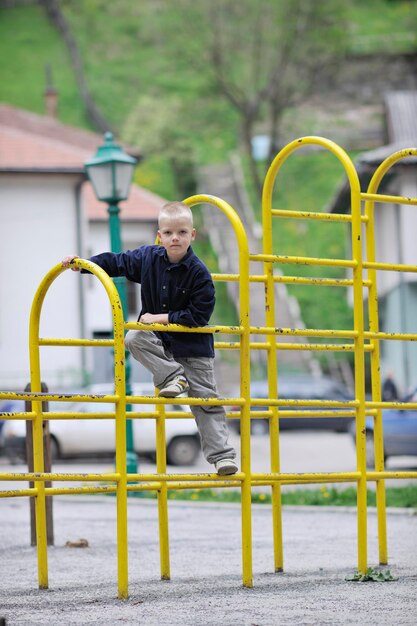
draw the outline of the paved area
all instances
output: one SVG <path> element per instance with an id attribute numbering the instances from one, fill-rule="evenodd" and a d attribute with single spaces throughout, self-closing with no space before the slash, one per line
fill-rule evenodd
<path id="1" fill-rule="evenodd" d="M 115 498 L 99 496 L 63 496 L 54 498 L 55 546 L 49 549 L 49 590 L 38 591 L 36 553 L 29 545 L 29 523 L 28 502 L 26 498 L 0 500 L 0 521 L 2 532 L 0 551 L 0 618 L 5 617 L 8 624 L 72 624 L 219 625 L 263 625 L 415 624 L 417 612 L 417 516 L 403 511 L 389 511 L 388 523 L 391 570 L 400 580 L 387 583 L 354 583 L 345 581 L 345 576 L 353 573 L 356 566 L 356 512 L 350 509 L 302 508 L 284 508 L 285 573 L 273 574 L 270 506 L 253 506 L 253 539 L 254 589 L 243 588 L 241 582 L 240 506 L 170 501 L 171 581 L 159 581 L 159 559 L 157 509 L 156 502 L 133 498 L 129 500 L 129 600 L 117 600 L 117 571 L 115 537 Z M 369 565 L 377 564 L 376 515 L 369 512 Z M 86 538 L 90 546 L 84 548 L 65 547 L 66 542 Z"/>

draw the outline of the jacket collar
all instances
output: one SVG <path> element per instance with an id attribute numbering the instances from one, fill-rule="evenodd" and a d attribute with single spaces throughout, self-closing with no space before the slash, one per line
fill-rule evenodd
<path id="1" fill-rule="evenodd" d="M 165 260 L 171 267 L 175 267 L 184 266 L 189 269 L 195 256 L 191 246 L 190 245 L 185 256 L 177 263 L 171 263 L 168 258 L 167 252 L 163 246 L 159 246 L 158 252 Z"/>

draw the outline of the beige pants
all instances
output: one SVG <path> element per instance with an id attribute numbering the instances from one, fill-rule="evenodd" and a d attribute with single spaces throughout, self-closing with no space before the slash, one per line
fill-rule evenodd
<path id="1" fill-rule="evenodd" d="M 174 359 L 173 355 L 165 349 L 160 339 L 151 331 L 137 331 L 131 330 L 126 334 L 125 345 L 133 357 L 152 373 L 155 387 L 161 388 L 178 375 L 184 376 L 189 384 L 189 393 L 190 397 L 213 398 L 219 398 L 214 375 L 214 359 L 202 357 L 178 357 Z M 228 429 L 226 424 L 225 409 L 221 406 L 189 406 L 195 418 L 200 435 L 203 453 L 208 462 L 212 463 L 225 458 L 234 459 L 236 455 L 235 451 L 228 443 Z"/>

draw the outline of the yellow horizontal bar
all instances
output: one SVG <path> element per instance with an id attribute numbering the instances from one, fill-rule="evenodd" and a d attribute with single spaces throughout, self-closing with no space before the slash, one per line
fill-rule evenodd
<path id="1" fill-rule="evenodd" d="M 30 488 L 32 489 L 16 490 L 10 490 L 0 491 L 0 498 L 11 497 L 21 497 L 28 496 L 28 497 L 32 496 L 36 496 L 38 492 L 38 488 Z"/>
<path id="2" fill-rule="evenodd" d="M 353 280 L 351 279 L 322 278 L 316 277 L 305 277 L 283 276 L 274 276 L 274 282 L 278 283 L 295 284 L 302 284 L 318 286 L 331 286 L 344 287 L 353 285 Z M 372 281 L 368 280 L 363 280 L 362 283 L 365 286 L 370 286 Z"/>
<path id="3" fill-rule="evenodd" d="M 272 209 L 271 212 L 272 216 L 285 218 L 306 219 L 340 222 L 351 222 L 352 218 L 350 214 L 325 213 L 306 211 L 297 211 L 276 209 Z M 367 216 L 361 216 L 362 221 L 367 221 Z"/>
<path id="4" fill-rule="evenodd" d="M 96 346 L 100 347 L 113 346 L 115 341 L 111 339 L 76 339 L 44 338 L 40 338 L 37 343 L 41 346 Z"/>
<path id="5" fill-rule="evenodd" d="M 279 482 L 283 486 L 287 486 L 303 484 L 303 485 L 310 484 L 316 484 L 339 483 L 348 483 L 357 482 L 359 478 L 353 479 L 349 478 L 327 478 L 317 478 L 309 480 L 284 480 Z M 264 481 L 252 480 L 251 483 L 252 485 L 257 487 L 262 486 L 271 486 L 276 484 L 277 480 Z"/>
<path id="6" fill-rule="evenodd" d="M 373 269 L 387 271 L 391 271 L 408 272 L 417 273 L 417 265 L 393 264 L 378 262 L 372 262 L 364 261 L 363 264 L 364 269 Z"/>
<path id="7" fill-rule="evenodd" d="M 257 261 L 275 263 L 291 264 L 312 265 L 325 266 L 354 268 L 357 266 L 357 262 L 353 260 L 331 259 L 324 258 L 304 257 L 281 255 L 257 254 L 249 254 L 250 261 Z"/>
<path id="8" fill-rule="evenodd" d="M 313 409 L 315 410 L 286 410 L 278 409 L 278 418 L 305 417 L 356 417 L 356 410 L 340 410 L 332 411 Z M 261 411 L 255 410 L 250 412 L 251 419 L 261 419 L 273 417 L 271 410 L 263 410 Z M 238 409 L 237 411 L 226 413 L 226 417 L 239 419 L 240 415 L 240 411 Z M 366 410 L 366 416 L 375 417 L 377 414 L 377 409 Z"/>
<path id="9" fill-rule="evenodd" d="M 116 418 L 116 412 L 94 412 L 90 413 L 74 412 L 44 412 L 43 415 L 45 420 L 51 421 L 54 420 L 70 420 L 74 419 L 81 420 L 110 420 Z M 128 419 L 133 419 L 137 420 L 146 419 L 160 419 L 160 415 L 157 411 L 141 412 L 132 412 L 128 411 L 126 415 Z M 166 419 L 174 419 L 178 418 L 191 419 L 195 418 L 191 413 L 183 411 L 168 411 L 164 414 Z M 11 414 L 6 417 L 11 420 L 14 419 L 13 414 Z M 19 417 L 15 419 L 26 419 L 17 414 Z"/>
<path id="10" fill-rule="evenodd" d="M 152 483 L 130 484 L 129 483 L 127 487 L 128 491 L 157 491 L 161 489 L 163 485 L 163 483 L 159 482 L 156 482 Z"/>
<path id="11" fill-rule="evenodd" d="M 375 194 L 363 192 L 360 195 L 362 200 L 374 201 L 382 203 L 406 204 L 409 205 L 417 205 L 417 198 L 413 198 L 400 196 L 395 196 L 380 194 Z"/>
<path id="12" fill-rule="evenodd" d="M 354 410 L 348 411 L 337 410 L 333 411 L 307 410 L 294 411 L 286 411 L 278 410 L 278 417 L 294 418 L 298 417 L 317 418 L 322 418 L 320 417 L 328 418 L 337 417 L 346 418 L 355 417 L 356 413 Z"/>
<path id="13" fill-rule="evenodd" d="M 217 349 L 230 349 L 234 350 L 236 349 L 240 349 L 240 342 L 214 342 L 214 348 Z M 253 347 L 257 344 L 250 344 L 251 348 L 257 349 L 256 348 Z M 269 345 L 267 344 L 258 344 L 261 345 Z M 258 348 L 258 349 L 262 349 L 263 348 Z"/>
<path id="14" fill-rule="evenodd" d="M 407 333 L 397 333 L 375 332 L 365 332 L 364 334 L 365 338 L 373 339 L 388 340 L 417 341 L 417 334 L 415 333 L 405 334 Z"/>
<path id="15" fill-rule="evenodd" d="M 240 482 L 236 481 L 228 480 L 230 481 L 211 481 L 191 482 L 187 483 L 181 482 L 177 482 L 167 483 L 168 490 L 174 490 L 197 489 L 207 489 L 205 488 L 213 489 L 222 488 L 239 487 L 241 486 Z"/>
<path id="16" fill-rule="evenodd" d="M 86 394 L 58 394 L 39 392 L 0 392 L 0 399 L 37 401 L 88 402 L 92 402 L 109 403 L 116 402 L 120 399 L 118 395 Z"/>
<path id="17" fill-rule="evenodd" d="M 241 398 L 208 398 L 186 397 L 167 398 L 159 397 L 154 398 L 131 396 L 126 396 L 126 400 L 127 404 L 169 404 L 193 406 L 224 406 L 242 405 L 246 402 Z"/>
<path id="18" fill-rule="evenodd" d="M 49 487 L 45 488 L 45 494 L 48 496 L 60 495 L 89 494 L 112 493 L 116 493 L 117 489 L 115 486 L 96 486 L 94 487 L 82 487 L 60 488 Z"/>
<path id="19" fill-rule="evenodd" d="M 116 395 L 53 394 L 49 393 L 40 393 L 22 392 L 18 393 L 10 392 L 0 392 L 0 400 L 4 399 L 54 401 L 71 402 L 116 403 L 120 397 Z M 149 396 L 126 396 L 126 400 L 127 404 L 178 404 L 204 406 L 204 405 L 215 406 L 243 404 L 245 400 L 236 398 L 226 399 L 187 397 L 168 398 Z M 91 416 L 97 416 L 102 415 L 111 419 L 112 413 L 103 412 L 103 414 L 97 413 L 79 414 L 79 418 L 82 419 L 96 419 Z M 57 415 L 62 414 L 62 419 L 67 418 L 64 416 L 70 416 L 71 412 L 56 412 Z M 133 412 L 134 417 L 137 418 L 143 417 L 139 414 L 135 415 Z M 55 414 L 51 412 L 51 420 Z M 33 419 L 32 413 L 28 419 Z M 45 416 L 50 414 L 45 412 Z M 78 414 L 74 412 L 74 416 Z"/>
<path id="20" fill-rule="evenodd" d="M 396 479 L 417 478 L 417 471 L 388 471 L 376 472 L 371 471 L 366 473 L 367 480 L 392 479 Z"/>
<path id="21" fill-rule="evenodd" d="M 310 351 L 338 351 L 342 352 L 347 351 L 354 351 L 354 344 L 316 344 L 282 343 L 278 343 L 273 347 L 279 350 L 287 350 Z M 365 351 L 370 352 L 373 350 L 373 346 L 369 345 L 363 347 Z"/>
<path id="22" fill-rule="evenodd" d="M 357 481 L 361 476 L 361 472 L 340 472 L 338 473 L 305 473 L 301 474 L 291 473 L 281 473 L 277 474 L 255 473 L 252 474 L 252 479 L 257 480 L 264 480 L 276 482 L 280 482 L 284 480 L 288 480 L 300 482 L 310 481 L 314 482 L 316 480 L 331 482 L 333 480 Z"/>
<path id="23" fill-rule="evenodd" d="M 242 326 L 215 326 L 209 325 L 201 327 L 191 327 L 175 324 L 145 324 L 137 322 L 127 322 L 123 325 L 125 329 L 141 330 L 145 330 L 161 332 L 170 332 L 193 333 L 215 334 L 219 333 L 232 334 L 243 334 L 244 330 Z"/>
<path id="24" fill-rule="evenodd" d="M 127 477 L 128 482 L 139 481 L 148 481 L 152 482 L 157 481 L 165 482 L 178 481 L 188 481 L 193 483 L 201 481 L 208 482 L 212 481 L 216 482 L 220 480 L 227 480 L 224 476 L 220 476 L 216 474 L 203 473 L 189 474 L 169 474 L 160 473 L 156 474 L 128 474 Z M 245 477 L 244 473 L 240 472 L 230 476 L 230 480 L 239 481 L 243 481 Z"/>
<path id="25" fill-rule="evenodd" d="M 386 402 L 366 401 L 365 406 L 369 408 L 380 409 L 378 408 L 386 409 L 409 410 L 413 410 L 417 409 L 417 402 Z"/>
<path id="26" fill-rule="evenodd" d="M 318 286 L 331 286 L 344 287 L 353 285 L 353 279 L 324 278 L 320 277 L 305 277 L 277 275 L 273 277 L 274 283 L 295 284 L 302 284 Z M 213 280 L 220 282 L 237 282 L 241 279 L 239 274 L 212 274 Z M 249 278 L 250 282 L 263 283 L 267 282 L 267 275 L 251 275 Z M 365 286 L 371 286 L 371 280 L 363 280 L 362 283 Z"/>
<path id="27" fill-rule="evenodd" d="M 346 338 L 356 338 L 358 335 L 357 331 L 324 329 L 298 329 L 274 327 L 256 327 L 250 326 L 250 333 L 256 335 L 270 335 L 272 334 L 284 336 L 319 337 Z"/>
<path id="28" fill-rule="evenodd" d="M 4 420 L 14 420 L 14 419 L 18 420 L 22 419 L 27 421 L 32 420 L 36 417 L 36 413 L 32 412 L 17 412 L 15 413 L 12 412 L 8 413 L 2 413 L 1 415 L 1 419 Z"/>
<path id="29" fill-rule="evenodd" d="M 238 274 L 214 273 L 211 274 L 213 280 L 219 282 L 240 282 L 240 275 Z M 250 282 L 266 283 L 266 275 L 252 275 L 249 278 Z"/>
<path id="30" fill-rule="evenodd" d="M 291 343 L 278 343 L 274 346 L 277 350 L 322 351 L 339 351 L 341 352 L 354 351 L 354 344 L 309 344 L 301 343 L 297 344 Z M 240 349 L 240 342 L 215 342 L 214 347 L 217 349 Z M 250 342 L 250 349 L 255 350 L 269 350 L 272 346 L 268 343 L 264 342 Z M 363 349 L 367 352 L 373 352 L 373 345 L 365 345 Z"/>
<path id="31" fill-rule="evenodd" d="M 72 474 L 52 473 L 37 473 L 29 472 L 27 473 L 0 473 L 0 481 L 81 481 L 107 481 L 118 482 L 120 479 L 120 474 L 116 473 L 104 474 L 88 474 L 76 473 Z"/>
<path id="32" fill-rule="evenodd" d="M 254 398 L 250 398 L 250 404 L 254 406 L 308 406 L 313 407 L 346 408 L 359 406 L 359 402 L 355 400 L 338 401 L 334 400 L 312 400 L 307 399 L 299 400 L 290 399 Z"/>
<path id="33" fill-rule="evenodd" d="M 46 495 L 64 495 L 98 493 L 117 493 L 117 486 L 96 486 L 94 487 L 81 487 L 59 488 L 51 487 L 53 488 L 45 488 Z M 128 491 L 155 491 L 162 486 L 159 482 L 154 484 L 128 485 L 127 488 Z"/>

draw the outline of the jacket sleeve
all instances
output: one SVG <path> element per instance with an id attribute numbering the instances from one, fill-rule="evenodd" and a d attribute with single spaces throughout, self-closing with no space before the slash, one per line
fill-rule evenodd
<path id="1" fill-rule="evenodd" d="M 205 272 L 200 272 L 195 279 L 191 292 L 188 304 L 183 309 L 175 311 L 169 311 L 168 319 L 169 323 L 173 323 L 193 327 L 204 326 L 208 324 L 215 305 L 215 289 L 210 274 Z"/>
<path id="2" fill-rule="evenodd" d="M 108 252 L 93 256 L 89 260 L 98 265 L 112 277 L 124 276 L 132 281 L 140 283 L 141 281 L 141 275 L 143 255 L 142 248 L 138 248 L 132 251 L 129 250 L 118 254 L 114 253 Z"/>

